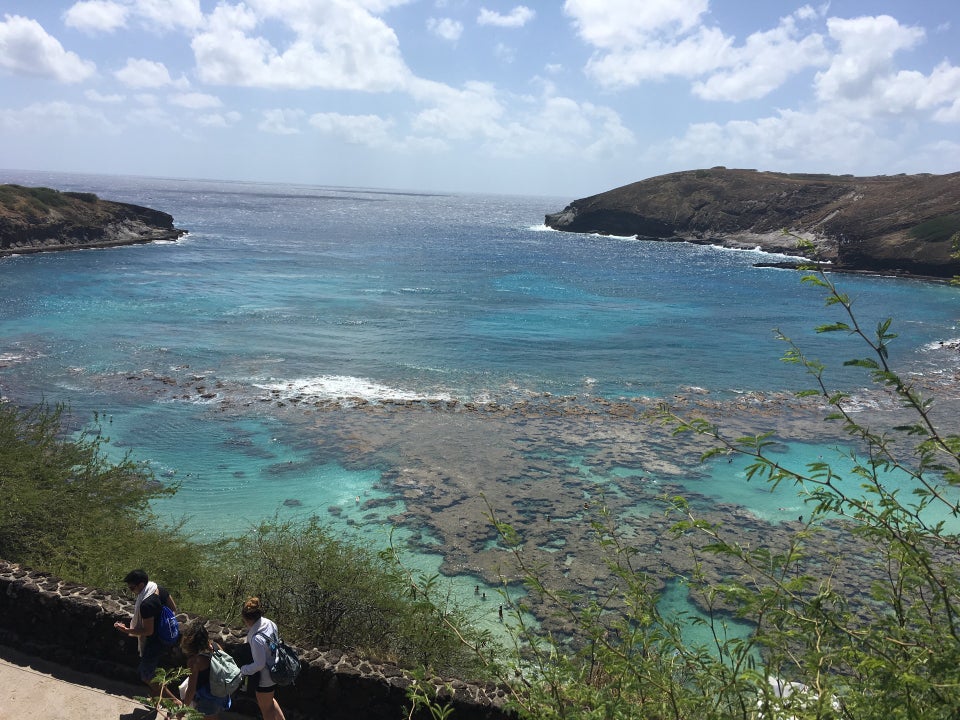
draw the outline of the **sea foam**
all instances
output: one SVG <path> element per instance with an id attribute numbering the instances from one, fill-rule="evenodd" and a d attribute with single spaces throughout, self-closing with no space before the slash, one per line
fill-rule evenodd
<path id="1" fill-rule="evenodd" d="M 275 381 L 267 383 L 256 383 L 254 386 L 269 391 L 282 399 L 315 400 L 330 400 L 361 399 L 371 402 L 421 400 L 419 401 L 439 400 L 446 401 L 452 399 L 448 393 L 438 393 L 429 395 L 400 388 L 387 386 L 365 378 L 337 375 L 329 375 L 312 378 L 301 378 L 285 381 Z"/>

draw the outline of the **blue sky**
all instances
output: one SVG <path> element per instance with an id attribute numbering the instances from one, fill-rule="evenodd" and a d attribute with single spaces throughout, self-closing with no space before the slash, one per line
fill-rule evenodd
<path id="1" fill-rule="evenodd" d="M 0 0 L 0 168 L 282 182 L 424 190 L 582 197 L 661 173 L 720 165 L 782 171 L 865 175 L 960 171 L 960 4 L 954 0 L 840 0 L 816 5 L 767 0 L 558 0 L 521 3 L 483 0 Z"/>

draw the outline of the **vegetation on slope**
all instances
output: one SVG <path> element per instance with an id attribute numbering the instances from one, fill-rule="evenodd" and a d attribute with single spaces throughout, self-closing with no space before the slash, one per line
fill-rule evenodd
<path id="1" fill-rule="evenodd" d="M 262 523 L 243 536 L 214 543 L 195 542 L 181 527 L 164 524 L 150 509 L 150 500 L 177 491 L 157 483 L 144 465 L 127 460 L 111 464 L 101 450 L 106 439 L 96 432 L 70 440 L 61 433 L 64 408 L 41 406 L 23 411 L 6 402 L 0 405 L 0 557 L 91 586 L 123 592 L 122 579 L 131 568 L 142 567 L 173 592 L 182 610 L 239 624 L 239 608 L 248 595 L 259 595 L 288 636 L 306 645 L 333 646 L 384 661 L 419 664 L 471 678 L 482 672 L 455 634 L 436 622 L 437 606 L 410 594 L 406 576 L 393 563 L 362 543 L 336 537 L 314 521 L 297 524 L 276 521 Z M 457 608 L 444 601 L 443 612 L 465 626 L 469 624 Z"/>
<path id="2" fill-rule="evenodd" d="M 104 200 L 91 193 L 75 192 L 63 192 L 45 187 L 28 187 L 12 184 L 0 185 L 0 255 L 41 251 L 119 245 L 158 240 L 175 240 L 185 233 L 173 227 L 173 218 L 167 213 L 135 205 Z"/>
<path id="3" fill-rule="evenodd" d="M 948 278 L 960 273 L 960 263 L 952 254 L 949 237 L 960 228 L 960 173 L 941 175 L 924 174 L 865 177 L 779 173 L 718 167 L 667 174 L 650 178 L 572 202 L 563 211 L 545 216 L 546 225 L 557 229 L 726 245 L 797 254 L 795 239 L 780 232 L 784 227 L 814 241 L 820 258 L 831 261 L 836 268 L 852 271 L 902 272 Z"/>

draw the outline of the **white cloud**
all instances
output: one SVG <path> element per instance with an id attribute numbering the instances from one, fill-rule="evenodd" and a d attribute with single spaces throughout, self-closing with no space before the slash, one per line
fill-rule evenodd
<path id="1" fill-rule="evenodd" d="M 113 32 L 119 28 L 128 27 L 131 19 L 136 19 L 142 27 L 152 31 L 163 31 L 183 29 L 190 30 L 197 28 L 202 24 L 203 16 L 199 0 L 126 0 L 122 3 L 118 0 L 81 0 L 72 5 L 64 14 L 64 21 L 67 26 L 92 34 Z"/>
<path id="2" fill-rule="evenodd" d="M 528 111 L 513 118 L 503 129 L 503 133 L 492 139 L 489 144 L 492 150 L 502 157 L 559 157 L 590 161 L 610 157 L 612 153 L 620 151 L 635 144 L 633 133 L 624 126 L 618 114 L 610 109 L 565 97 L 548 96 L 532 102 Z"/>
<path id="3" fill-rule="evenodd" d="M 478 15 L 477 22 L 480 25 L 487 25 L 508 28 L 518 28 L 522 27 L 534 18 L 536 13 L 531 9 L 522 5 L 514 8 L 508 14 L 501 14 L 483 7 Z"/>
<path id="4" fill-rule="evenodd" d="M 175 116 L 158 105 L 150 104 L 145 105 L 130 112 L 126 119 L 129 125 L 139 128 L 147 127 L 160 129 L 182 135 L 183 129 L 178 121 L 179 115 Z"/>
<path id="5" fill-rule="evenodd" d="M 496 88 L 489 83 L 469 82 L 460 90 L 441 85 L 425 83 L 417 86 L 417 98 L 431 106 L 417 113 L 413 121 L 414 132 L 438 142 L 463 142 L 481 146 L 498 157 L 558 157 L 595 158 L 609 155 L 611 151 L 636 144 L 633 134 L 623 123 L 619 115 L 611 109 L 551 95 L 549 91 L 539 98 L 503 98 Z"/>
<path id="6" fill-rule="evenodd" d="M 346 115 L 338 113 L 318 113 L 311 116 L 309 120 L 311 126 L 324 133 L 336 136 L 351 144 L 362 145 L 379 148 L 391 145 L 389 132 L 393 126 L 392 121 L 373 115 Z"/>
<path id="7" fill-rule="evenodd" d="M 492 50 L 494 55 L 501 63 L 509 64 L 514 62 L 516 55 L 515 49 L 503 43 L 497 43 Z"/>
<path id="8" fill-rule="evenodd" d="M 28 132 L 39 132 L 49 134 L 69 133 L 81 136 L 92 134 L 117 134 L 121 129 L 112 123 L 100 112 L 84 106 L 60 101 L 53 102 L 36 103 L 18 110 L 0 109 L 0 128 L 13 131 Z"/>
<path id="9" fill-rule="evenodd" d="M 643 45 L 651 38 L 657 36 L 675 37 L 691 30 L 699 24 L 701 16 L 708 11 L 708 0 L 624 0 L 607 0 L 601 3 L 594 0 L 565 0 L 563 11 L 571 17 L 581 38 L 588 43 L 602 50 L 619 51 Z"/>
<path id="10" fill-rule="evenodd" d="M 53 78 L 59 81 L 69 83 L 80 82 L 95 74 L 96 67 L 94 63 L 80 58 L 77 54 L 65 50 L 59 41 L 47 33 L 41 25 L 33 19 L 8 14 L 0 25 L 0 69 L 11 73 Z"/>
<path id="11" fill-rule="evenodd" d="M 708 100 L 724 100 L 735 101 L 763 97 L 781 85 L 793 75 L 808 67 L 825 65 L 830 61 L 823 38 L 820 34 L 799 35 L 794 17 L 782 18 L 779 26 L 773 30 L 752 33 L 741 47 L 729 47 L 723 58 L 723 68 L 693 86 L 694 94 Z"/>
<path id="12" fill-rule="evenodd" d="M 432 17 L 427 19 L 427 28 L 429 32 L 445 40 L 453 42 L 457 41 L 462 34 L 464 28 L 461 22 L 448 18 L 434 18 Z"/>
<path id="13" fill-rule="evenodd" d="M 878 83 L 882 83 L 892 75 L 893 55 L 901 50 L 912 48 L 924 38 L 924 31 L 919 28 L 906 27 L 890 16 L 879 16 L 848 19 L 831 18 L 826 22 L 830 37 L 839 44 L 839 51 L 833 58 L 827 70 L 817 74 L 815 82 L 817 96 L 821 101 L 830 102 L 837 101 L 856 102 L 876 94 Z"/>
<path id="14" fill-rule="evenodd" d="M 670 76 L 695 77 L 716 70 L 722 66 L 720 59 L 728 56 L 733 42 L 718 29 L 700 28 L 696 33 L 680 40 L 665 42 L 658 40 L 650 40 L 641 46 L 629 46 L 594 56 L 587 65 L 587 73 L 605 87 L 613 88 L 634 86 L 645 80 L 659 80 Z"/>
<path id="15" fill-rule="evenodd" d="M 239 122 L 242 117 L 240 113 L 233 111 L 225 113 L 218 113 L 204 114 L 197 118 L 198 124 L 205 127 L 214 127 L 225 128 L 230 127 Z"/>
<path id="16" fill-rule="evenodd" d="M 346 3 L 318 3 L 307 0 L 250 0 L 250 5 L 221 2 L 210 16 L 203 30 L 193 38 L 192 45 L 200 78 L 207 83 L 270 88 L 317 88 L 374 91 L 389 91 L 403 88 L 410 79 L 410 72 L 402 58 L 397 37 L 391 28 L 371 11 L 390 6 L 389 0 Z M 258 26 L 264 20 L 277 20 L 293 33 L 293 40 L 280 50 L 264 37 L 254 34 Z"/>
<path id="17" fill-rule="evenodd" d="M 421 82 L 415 88 L 415 95 L 423 102 L 431 106 L 417 113 L 413 120 L 413 127 L 417 132 L 430 136 L 439 136 L 451 139 L 464 139 L 496 133 L 500 118 L 504 116 L 505 109 L 499 100 L 494 86 L 488 83 L 468 82 L 461 91 L 438 83 Z"/>
<path id="18" fill-rule="evenodd" d="M 265 132 L 281 135 L 289 135 L 298 134 L 301 132 L 298 126 L 300 120 L 304 115 L 303 111 L 294 109 L 272 109 L 263 111 L 261 121 L 258 125 L 258 129 Z"/>
<path id="19" fill-rule="evenodd" d="M 125 66 L 121 69 L 114 72 L 114 76 L 124 84 L 130 87 L 139 88 L 154 88 L 174 84 L 164 63 L 143 59 L 128 58 Z"/>
<path id="20" fill-rule="evenodd" d="M 586 71 L 599 83 L 608 88 L 629 87 L 650 80 L 661 80 L 671 76 L 695 79 L 692 91 L 702 99 L 736 101 L 763 97 L 780 86 L 793 75 L 811 66 L 824 66 L 830 61 L 823 37 L 816 33 L 803 34 L 798 24 L 816 19 L 818 14 L 807 5 L 781 20 L 776 28 L 753 33 L 740 45 L 718 28 L 705 26 L 700 20 L 707 4 L 698 0 L 644 3 L 635 15 L 626 4 L 613 3 L 613 14 L 598 13 L 598 6 L 577 0 L 568 0 L 565 7 L 583 36 L 599 50 L 587 64 Z"/>
<path id="21" fill-rule="evenodd" d="M 87 99 L 94 102 L 109 104 L 116 104 L 122 102 L 125 97 L 119 94 L 113 94 L 105 95 L 95 90 L 91 89 L 84 92 L 84 94 Z"/>
<path id="22" fill-rule="evenodd" d="M 196 92 L 176 94 L 170 97 L 170 102 L 177 106 L 195 110 L 216 108 L 222 106 L 220 99 L 215 96 L 208 94 Z"/>
<path id="23" fill-rule="evenodd" d="M 925 117 L 944 122 L 953 117 L 952 105 L 960 99 L 960 68 L 943 60 L 928 75 L 915 70 L 897 70 L 893 59 L 896 53 L 912 49 L 926 38 L 922 28 L 904 26 L 890 16 L 877 16 L 845 20 L 832 18 L 827 22 L 831 38 L 837 41 L 839 48 L 826 70 L 815 75 L 814 86 L 817 99 L 835 112 L 863 118 L 879 118 L 899 115 Z"/>
<path id="24" fill-rule="evenodd" d="M 63 14 L 64 23 L 69 27 L 91 34 L 101 32 L 110 33 L 126 25 L 129 9 L 126 5 L 110 0 L 84 0 L 74 4 Z"/>
<path id="25" fill-rule="evenodd" d="M 717 165 L 771 169 L 790 168 L 796 171 L 844 173 L 853 172 L 852 168 L 876 167 L 879 173 L 889 158 L 898 156 L 896 142 L 884 138 L 873 125 L 845 114 L 823 109 L 815 112 L 805 113 L 792 110 L 781 110 L 775 115 L 753 120 L 741 120 L 724 123 L 700 123 L 691 125 L 684 136 L 668 144 L 670 160 L 679 167 L 707 167 Z"/>
<path id="26" fill-rule="evenodd" d="M 203 16 L 200 6 L 200 0 L 134 0 L 133 10 L 142 20 L 146 27 L 170 30 L 181 28 L 186 29 L 193 29 L 198 27 L 202 24 Z"/>
<path id="27" fill-rule="evenodd" d="M 960 123 L 960 98 L 958 98 L 948 107 L 938 109 L 934 114 L 933 119 L 939 122 L 948 123 Z M 960 157 L 960 152 L 955 155 Z"/>

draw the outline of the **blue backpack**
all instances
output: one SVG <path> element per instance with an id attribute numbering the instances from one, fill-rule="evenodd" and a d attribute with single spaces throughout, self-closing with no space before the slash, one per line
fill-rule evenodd
<path id="1" fill-rule="evenodd" d="M 157 633 L 160 640 L 164 645 L 169 646 L 175 645 L 178 641 L 180 637 L 179 623 L 173 612 L 166 604 L 162 605 L 160 616 L 156 618 L 157 628 Z"/>

